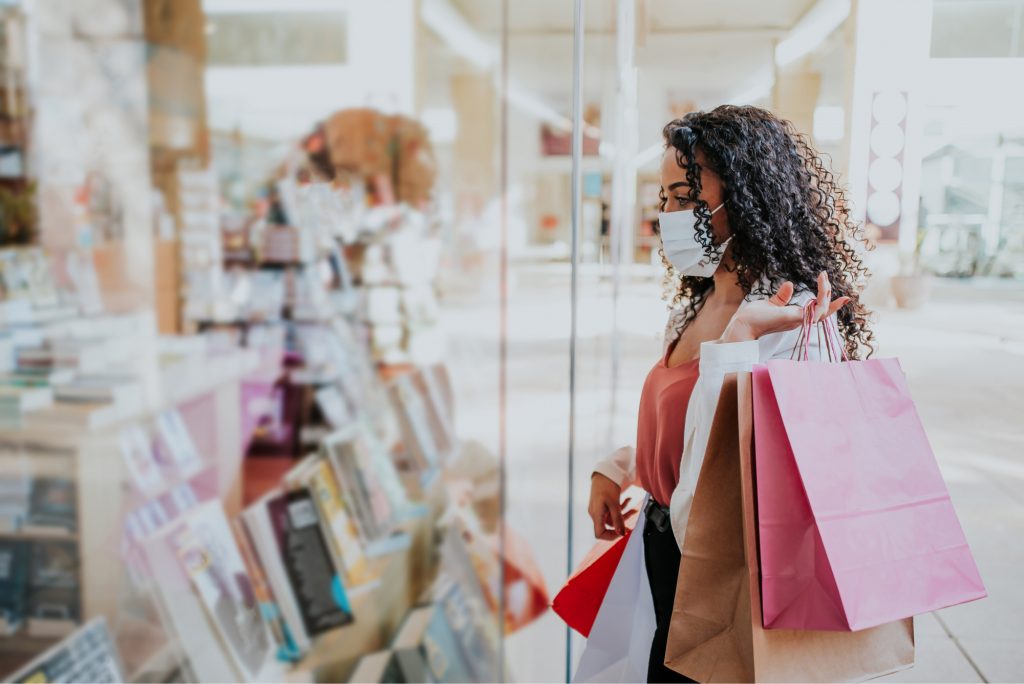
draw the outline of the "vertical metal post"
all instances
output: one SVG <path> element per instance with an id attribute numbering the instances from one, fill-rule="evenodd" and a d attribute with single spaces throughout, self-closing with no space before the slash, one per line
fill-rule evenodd
<path id="1" fill-rule="evenodd" d="M 509 10 L 510 0 L 502 0 L 502 26 L 500 72 L 500 131 L 499 154 L 500 236 L 499 271 L 499 437 L 498 457 L 499 463 L 499 512 L 498 529 L 500 558 L 504 558 L 506 545 L 507 453 L 507 436 L 508 320 L 508 141 L 508 64 Z M 497 681 L 504 681 L 506 672 L 505 625 L 505 563 L 499 561 L 498 605 L 499 645 Z"/>
<path id="2" fill-rule="evenodd" d="M 571 209 L 571 302 L 570 331 L 569 424 L 567 508 L 567 576 L 573 572 L 574 523 L 575 439 L 576 415 L 576 373 L 578 302 L 579 240 L 580 231 L 582 192 L 582 168 L 581 164 L 583 133 L 582 71 L 584 39 L 583 0 L 574 0 L 573 30 L 572 132 Z M 566 682 L 570 682 L 572 663 L 571 630 L 566 626 L 566 663 L 565 674 Z"/>
<path id="3" fill-rule="evenodd" d="M 615 152 L 611 183 L 610 234 L 612 277 L 611 362 L 611 379 L 610 412 L 606 448 L 613 449 L 617 446 L 615 439 L 621 348 L 618 332 L 619 318 L 619 303 L 623 273 L 623 263 L 632 263 L 634 226 L 636 219 L 636 194 L 638 130 L 637 83 L 635 56 L 637 28 L 637 8 L 634 0 L 618 0 L 616 10 L 616 48 L 617 78 L 614 102 L 615 113 Z"/>

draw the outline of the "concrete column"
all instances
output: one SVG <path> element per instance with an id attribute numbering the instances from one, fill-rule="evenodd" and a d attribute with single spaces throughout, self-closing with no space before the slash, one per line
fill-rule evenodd
<path id="1" fill-rule="evenodd" d="M 772 93 L 772 109 L 778 115 L 792 122 L 800 133 L 810 136 L 813 130 L 814 111 L 818 102 L 821 78 L 819 73 L 811 70 L 805 62 L 802 60 L 777 70 Z"/>
<path id="2" fill-rule="evenodd" d="M 880 93 L 902 93 L 907 103 L 904 126 L 906 133 L 901 160 L 900 211 L 899 246 L 902 251 L 912 251 L 916 241 L 921 163 L 920 141 L 922 106 L 921 90 L 929 57 L 931 30 L 931 3 L 918 0 L 858 0 L 853 10 L 856 24 L 854 78 L 849 133 L 850 142 L 849 183 L 857 220 L 864 220 L 869 187 L 868 180 L 874 118 L 872 107 Z"/>
<path id="3" fill-rule="evenodd" d="M 497 112 L 497 94 L 491 75 L 486 73 L 468 73 L 453 76 L 451 83 L 452 104 L 458 118 L 458 133 L 453 145 L 453 184 L 456 200 L 461 214 L 482 212 L 484 202 L 495 196 L 497 187 L 495 159 L 499 135 Z"/>

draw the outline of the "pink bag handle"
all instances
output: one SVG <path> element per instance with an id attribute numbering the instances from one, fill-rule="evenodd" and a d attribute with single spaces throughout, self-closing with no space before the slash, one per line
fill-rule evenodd
<path id="1" fill-rule="evenodd" d="M 830 361 L 844 360 L 849 361 L 845 347 L 841 342 L 841 336 L 836 322 L 831 315 L 817 324 L 813 323 L 814 311 L 817 301 L 812 299 L 802 306 L 802 320 L 800 336 L 791 354 L 790 359 L 809 361 L 809 347 L 811 336 L 811 326 L 815 327 L 818 336 L 819 348 L 821 347 L 821 334 L 824 330 L 825 338 L 825 349 Z"/>

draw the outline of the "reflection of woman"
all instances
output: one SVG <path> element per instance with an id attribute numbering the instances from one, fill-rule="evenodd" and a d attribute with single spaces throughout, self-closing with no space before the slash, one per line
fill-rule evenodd
<path id="1" fill-rule="evenodd" d="M 589 509 L 597 538 L 611 539 L 624 533 L 620 489 L 636 481 L 651 495 L 645 508 L 644 553 L 655 609 L 656 629 L 649 662 L 648 681 L 689 681 L 663 665 L 679 562 L 689 510 L 723 376 L 773 358 L 788 358 L 799 336 L 803 304 L 816 298 L 815 321 L 835 314 L 850 359 L 874 348 L 858 292 L 866 272 L 852 244 L 863 236 L 847 218 L 844 194 L 805 139 L 772 114 L 759 108 L 723 106 L 712 111 L 692 113 L 665 126 L 666 151 L 661 165 L 661 214 L 659 219 L 663 258 L 677 287 L 663 355 L 648 374 L 641 393 L 636 448 L 625 447 L 598 464 L 593 475 Z M 810 358 L 820 358 L 816 335 L 811 335 Z"/>

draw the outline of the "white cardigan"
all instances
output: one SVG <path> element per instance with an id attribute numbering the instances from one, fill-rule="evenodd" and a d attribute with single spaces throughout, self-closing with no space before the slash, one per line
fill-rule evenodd
<path id="1" fill-rule="evenodd" d="M 800 328 L 766 335 L 755 341 L 731 343 L 703 342 L 700 349 L 699 375 L 685 413 L 684 442 L 678 484 L 674 490 L 670 504 L 671 525 L 680 550 L 683 545 L 686 527 L 693 497 L 708 441 L 712 422 L 724 378 L 727 373 L 752 370 L 752 365 L 774 359 L 788 359 L 800 338 Z M 636 478 L 636 459 L 634 446 L 624 446 L 615 451 L 611 456 L 598 462 L 594 470 L 620 485 L 632 483 Z M 817 331 L 811 331 L 808 356 L 812 359 L 827 359 L 823 335 L 819 347 Z M 676 338 L 674 324 L 679 314 L 675 312 L 670 318 L 666 330 L 663 354 Z M 801 306 L 814 297 L 813 293 L 805 290 L 795 294 L 791 302 Z M 751 294 L 741 306 L 760 297 Z"/>

